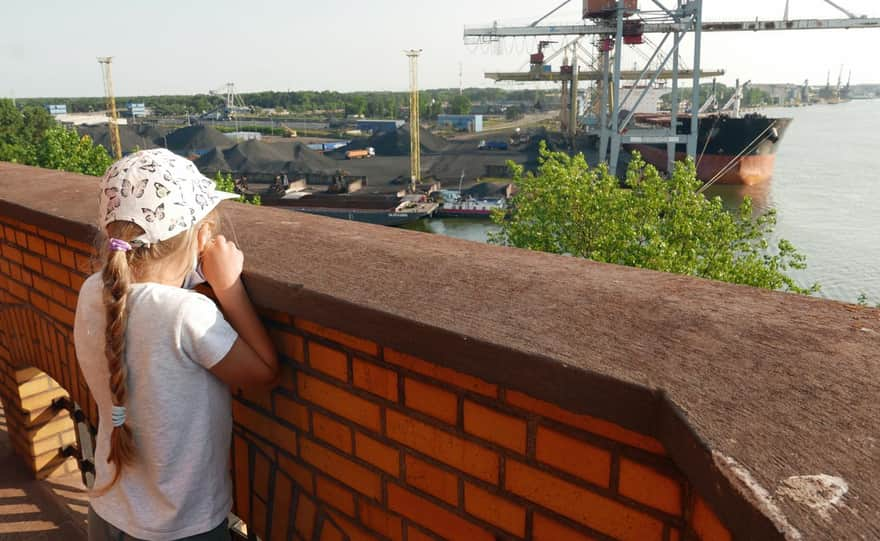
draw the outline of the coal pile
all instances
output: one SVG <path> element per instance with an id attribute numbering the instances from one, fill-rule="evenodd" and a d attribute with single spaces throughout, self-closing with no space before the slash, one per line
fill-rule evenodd
<path id="1" fill-rule="evenodd" d="M 167 141 L 167 148 L 173 151 L 183 153 L 197 151 L 219 147 L 228 147 L 234 144 L 232 140 L 216 129 L 202 125 L 195 125 L 178 129 L 166 135 L 164 139 L 160 138 L 154 141 L 158 146 L 165 146 Z"/>
<path id="2" fill-rule="evenodd" d="M 408 156 L 410 152 L 410 130 L 408 124 L 395 131 L 380 133 L 368 138 L 355 140 L 343 150 L 338 152 L 354 149 L 363 149 L 369 147 L 375 148 L 377 156 Z M 433 134 L 425 128 L 420 129 L 420 145 L 422 153 L 431 154 L 443 153 L 449 145 L 445 139 Z"/>
<path id="3" fill-rule="evenodd" d="M 247 175 L 257 178 L 270 178 L 281 173 L 285 173 L 292 177 L 304 174 L 332 174 L 338 167 L 337 162 L 307 148 L 304 144 L 297 142 L 269 143 L 253 140 L 249 140 L 224 148 L 216 147 L 201 156 L 194 162 L 204 174 L 213 174 L 219 171 L 228 172 L 238 175 Z"/>
<path id="4" fill-rule="evenodd" d="M 118 125 L 122 153 L 128 153 L 138 149 L 150 149 L 163 146 L 160 138 L 168 131 L 151 125 Z M 97 144 L 104 146 L 111 155 L 113 151 L 110 138 L 109 128 L 107 124 L 95 126 L 81 126 L 75 127 L 80 136 L 87 135 Z"/>

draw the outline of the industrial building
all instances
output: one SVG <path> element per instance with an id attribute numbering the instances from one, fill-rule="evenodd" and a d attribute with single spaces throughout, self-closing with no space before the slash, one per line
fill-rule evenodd
<path id="1" fill-rule="evenodd" d="M 466 115 L 446 114 L 439 114 L 437 121 L 438 127 L 449 127 L 458 131 L 479 132 L 483 132 L 483 115 L 479 114 Z"/>
<path id="2" fill-rule="evenodd" d="M 147 116 L 147 110 L 144 103 L 135 103 L 129 102 L 127 105 L 127 110 L 128 116 L 132 118 L 143 117 Z"/>
<path id="3" fill-rule="evenodd" d="M 365 119 L 363 120 L 358 120 L 356 126 L 357 129 L 365 132 L 371 132 L 375 134 L 380 133 L 395 132 L 406 123 L 401 120 L 373 120 Z"/>
<path id="4" fill-rule="evenodd" d="M 52 116 L 65 115 L 67 114 L 67 108 L 66 104 L 49 104 L 45 106 L 47 110 Z"/>

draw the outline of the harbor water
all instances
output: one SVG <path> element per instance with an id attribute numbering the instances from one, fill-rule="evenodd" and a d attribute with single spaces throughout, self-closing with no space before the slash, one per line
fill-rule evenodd
<path id="1" fill-rule="evenodd" d="M 776 209 L 778 223 L 773 237 L 789 239 L 807 258 L 807 270 L 792 273 L 803 286 L 817 282 L 822 286 L 818 296 L 853 303 L 863 293 L 872 304 L 880 304 L 880 100 L 861 100 L 834 105 L 819 105 L 801 108 L 767 109 L 761 112 L 769 116 L 790 117 L 794 118 L 777 155 L 774 177 L 768 182 L 757 186 L 714 186 L 706 191 L 710 196 L 719 195 L 731 209 L 738 206 L 745 196 L 751 197 L 756 211 Z M 409 228 L 471 240 L 485 242 L 496 226 L 485 220 L 463 219 L 431 219 L 414 224 Z"/>

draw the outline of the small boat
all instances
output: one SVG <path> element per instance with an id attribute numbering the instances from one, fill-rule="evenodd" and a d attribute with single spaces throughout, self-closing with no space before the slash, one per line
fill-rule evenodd
<path id="1" fill-rule="evenodd" d="M 493 211 L 506 208 L 506 199 L 501 197 L 492 197 L 478 198 L 456 192 L 447 191 L 443 190 L 441 194 L 442 198 L 440 205 L 435 214 L 438 217 L 466 217 L 489 218 Z"/>
<path id="2" fill-rule="evenodd" d="M 307 213 L 348 220 L 381 225 L 396 226 L 404 225 L 432 215 L 440 205 L 426 200 L 426 196 L 414 196 L 410 195 L 401 197 L 395 194 L 336 194 L 325 192 L 313 192 L 308 190 L 288 191 L 281 197 L 262 199 L 265 206 L 276 206 Z"/>
<path id="3" fill-rule="evenodd" d="M 431 216 L 439 206 L 435 203 L 406 201 L 393 208 L 385 209 L 316 207 L 304 206 L 305 207 L 286 206 L 292 210 L 340 219 L 389 226 L 402 226 Z"/>

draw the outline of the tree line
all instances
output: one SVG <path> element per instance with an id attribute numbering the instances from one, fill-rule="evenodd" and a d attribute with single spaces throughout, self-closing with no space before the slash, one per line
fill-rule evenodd
<path id="1" fill-rule="evenodd" d="M 327 116 L 346 116 L 361 115 L 373 118 L 402 118 L 409 111 L 409 92 L 356 92 L 344 93 L 332 91 L 264 91 L 239 94 L 246 106 L 296 114 L 317 114 Z M 508 90 L 497 88 L 467 88 L 459 95 L 459 89 L 442 89 L 424 90 L 420 92 L 420 113 L 427 118 L 434 118 L 441 113 L 468 114 L 473 103 L 495 103 L 505 101 L 514 101 L 538 103 L 546 99 L 547 91 L 539 90 Z M 143 103 L 158 116 L 200 115 L 222 106 L 226 97 L 207 94 L 188 95 L 126 96 L 117 97 L 117 106 L 123 108 L 129 103 Z M 25 105 L 43 106 L 49 104 L 65 104 L 69 113 L 101 111 L 106 109 L 104 97 L 47 97 L 19 99 Z"/>

